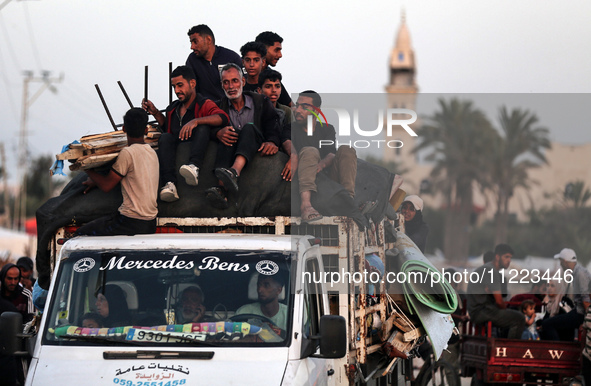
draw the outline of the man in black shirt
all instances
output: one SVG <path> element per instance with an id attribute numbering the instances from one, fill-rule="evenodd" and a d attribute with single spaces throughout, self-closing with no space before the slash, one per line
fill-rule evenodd
<path id="1" fill-rule="evenodd" d="M 326 169 L 330 178 L 340 183 L 353 199 L 355 195 L 355 181 L 357 169 L 357 159 L 355 150 L 348 146 L 341 146 L 336 150 L 336 132 L 332 125 L 320 122 L 315 119 L 312 120 L 312 135 L 308 135 L 308 117 L 320 111 L 321 101 L 321 96 L 312 90 L 301 92 L 296 103 L 295 121 L 292 125 L 291 134 L 292 142 L 297 153 L 298 177 L 301 200 L 301 216 L 303 221 L 310 222 L 321 219 L 322 215 L 311 205 L 311 193 L 317 191 L 315 180 L 318 173 Z"/>
<path id="2" fill-rule="evenodd" d="M 191 28 L 188 32 L 191 44 L 192 53 L 188 56 L 186 63 L 193 71 L 197 80 L 196 85 L 196 91 L 205 97 L 215 101 L 220 100 L 224 94 L 220 82 L 220 71 L 223 66 L 228 63 L 234 63 L 242 67 L 242 61 L 237 53 L 233 51 L 223 47 L 215 45 L 215 38 L 211 29 L 206 25 L 198 25 Z"/>
<path id="3" fill-rule="evenodd" d="M 196 80 L 192 70 L 186 66 L 179 66 L 171 73 L 171 83 L 179 99 L 166 108 L 166 117 L 148 100 L 143 101 L 142 106 L 145 110 L 154 116 L 163 131 L 159 139 L 159 149 L 160 177 L 163 187 L 160 192 L 160 199 L 167 202 L 178 201 L 175 170 L 176 160 L 176 148 L 180 142 L 191 141 L 191 148 L 189 164 L 181 166 L 179 173 L 184 177 L 187 184 L 194 186 L 198 184 L 199 169 L 202 167 L 210 136 L 210 127 L 224 126 L 228 125 L 229 121 L 227 114 L 219 108 L 215 103 L 196 92 Z"/>
<path id="4" fill-rule="evenodd" d="M 261 32 L 254 41 L 262 43 L 267 47 L 266 58 L 266 62 L 263 68 L 263 70 L 270 66 L 275 67 L 279 59 L 282 58 L 282 46 L 283 38 L 276 33 L 269 31 Z M 281 104 L 292 107 L 293 103 L 289 94 L 282 83 L 282 90 L 278 102 Z"/>

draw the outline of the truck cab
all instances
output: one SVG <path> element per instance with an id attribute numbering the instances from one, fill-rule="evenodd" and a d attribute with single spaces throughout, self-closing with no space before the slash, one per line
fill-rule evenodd
<path id="1" fill-rule="evenodd" d="M 320 284 L 302 282 L 302 272 L 323 271 L 319 246 L 311 236 L 223 234 L 162 234 L 145 236 L 81 237 L 67 241 L 61 250 L 54 274 L 44 318 L 37 336 L 27 381 L 28 386 L 47 383 L 62 384 L 82 380 L 89 385 L 170 386 L 188 384 L 298 384 L 330 384 L 334 371 L 333 358 L 343 356 L 346 344 L 346 326 L 342 317 L 329 315 L 327 295 Z M 282 284 L 276 300 L 279 306 L 278 314 L 271 319 L 258 312 L 261 303 L 269 300 L 260 284 L 273 277 Z M 204 310 L 198 321 L 186 320 L 181 296 L 188 288 L 199 289 Z M 82 318 L 90 312 L 104 311 L 104 306 L 99 307 L 100 297 L 105 295 L 110 305 L 108 315 L 101 318 L 99 326 L 84 327 Z M 125 299 L 123 303 L 112 298 L 122 294 Z"/>

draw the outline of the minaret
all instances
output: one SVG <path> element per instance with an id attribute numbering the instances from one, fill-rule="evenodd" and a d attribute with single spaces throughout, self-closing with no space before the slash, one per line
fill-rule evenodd
<path id="1" fill-rule="evenodd" d="M 398 32 L 395 44 L 391 52 L 390 59 L 390 82 L 386 87 L 386 91 L 392 94 L 396 93 L 415 94 L 419 91 L 416 82 L 416 66 L 414 52 L 411 45 L 410 34 L 406 22 L 406 17 L 403 9 L 401 17 L 401 23 Z M 405 108 L 412 108 L 409 105 Z"/>
<path id="2" fill-rule="evenodd" d="M 389 83 L 386 87 L 388 108 L 410 109 L 416 111 L 416 102 L 418 87 L 416 80 L 416 63 L 414 51 L 412 47 L 409 30 L 407 25 L 405 13 L 402 9 L 401 20 L 394 46 L 391 51 L 389 66 Z M 429 172 L 425 167 L 417 162 L 417 155 L 411 152 L 416 145 L 416 137 L 410 137 L 402 128 L 394 130 L 392 139 L 402 141 L 404 145 L 397 149 L 385 149 L 383 155 L 384 161 L 396 161 L 402 169 L 407 171 L 404 176 L 405 182 L 403 188 L 410 192 L 418 194 L 421 181 L 427 177 Z M 419 123 L 418 121 L 410 126 L 416 130 Z M 400 118 L 408 118 L 406 115 Z"/>

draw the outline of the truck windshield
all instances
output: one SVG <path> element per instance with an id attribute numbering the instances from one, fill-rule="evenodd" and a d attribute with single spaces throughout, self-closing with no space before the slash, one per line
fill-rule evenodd
<path id="1" fill-rule="evenodd" d="M 285 346 L 291 330 L 290 269 L 292 257 L 290 252 L 250 251 L 104 251 L 96 251 L 73 251 L 61 263 L 49 308 L 44 333 L 44 344 L 65 345 L 89 345 L 228 346 Z"/>

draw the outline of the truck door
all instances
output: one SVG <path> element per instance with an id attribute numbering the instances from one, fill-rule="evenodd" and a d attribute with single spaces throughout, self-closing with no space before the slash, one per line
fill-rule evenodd
<path id="1" fill-rule="evenodd" d="M 323 271 L 321 257 L 320 253 L 314 253 L 310 250 L 305 259 L 305 271 L 311 275 L 306 275 L 302 284 L 304 289 L 302 319 L 302 361 L 298 373 L 304 371 L 308 374 L 306 378 L 300 378 L 304 385 L 321 385 L 334 384 L 333 375 L 333 360 L 314 357 L 311 355 L 319 354 L 319 348 L 318 341 L 310 338 L 320 333 L 320 319 L 323 315 L 328 314 L 327 296 L 321 275 Z"/>

